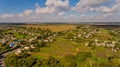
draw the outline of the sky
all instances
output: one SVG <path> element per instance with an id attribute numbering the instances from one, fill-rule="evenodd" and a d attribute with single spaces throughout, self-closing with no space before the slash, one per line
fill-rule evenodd
<path id="1" fill-rule="evenodd" d="M 0 22 L 120 22 L 120 0 L 0 0 Z"/>

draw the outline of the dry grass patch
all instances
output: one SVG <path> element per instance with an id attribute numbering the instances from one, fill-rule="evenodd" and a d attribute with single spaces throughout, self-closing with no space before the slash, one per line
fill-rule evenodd
<path id="1" fill-rule="evenodd" d="M 26 25 L 26 27 L 30 27 L 39 28 L 45 29 L 43 28 L 48 29 L 49 29 L 53 31 L 54 32 L 58 32 L 68 30 L 77 28 L 76 27 L 76 25 Z"/>

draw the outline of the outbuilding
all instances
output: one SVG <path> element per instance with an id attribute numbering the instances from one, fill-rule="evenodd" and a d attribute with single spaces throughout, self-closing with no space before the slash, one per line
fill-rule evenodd
<path id="1" fill-rule="evenodd" d="M 15 46 L 15 43 L 9 43 L 11 44 L 8 46 L 13 47 Z"/>

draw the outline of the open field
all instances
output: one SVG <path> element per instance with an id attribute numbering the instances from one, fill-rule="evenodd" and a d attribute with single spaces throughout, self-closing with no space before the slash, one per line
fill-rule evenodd
<path id="1" fill-rule="evenodd" d="M 76 27 L 76 25 L 24 25 L 27 27 L 40 28 L 45 29 L 49 29 L 54 32 L 58 32 L 68 30 L 77 28 Z"/>

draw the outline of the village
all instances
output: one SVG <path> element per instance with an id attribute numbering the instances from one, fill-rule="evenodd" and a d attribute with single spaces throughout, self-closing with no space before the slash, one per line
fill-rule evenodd
<path id="1" fill-rule="evenodd" d="M 36 28 L 30 27 L 29 28 L 24 26 L 19 26 L 13 25 L 9 26 L 5 25 L 6 26 L 0 26 L 0 53 L 8 52 L 14 50 L 11 54 L 13 53 L 14 54 L 18 56 L 22 55 L 25 52 L 27 52 L 31 54 L 34 53 L 40 53 L 43 48 L 53 47 L 51 45 L 55 43 L 60 40 L 57 39 L 65 40 L 63 41 L 68 41 L 68 45 L 70 42 L 70 44 L 74 43 L 77 44 L 78 47 L 74 49 L 80 49 L 76 52 L 79 53 L 81 49 L 81 46 L 84 46 L 84 48 L 90 48 L 94 53 L 98 50 L 95 50 L 100 47 L 111 50 L 114 53 L 119 53 L 120 51 L 120 38 L 119 40 L 120 29 L 116 30 L 116 29 L 109 30 L 101 28 L 95 28 L 91 26 L 88 25 L 84 26 L 79 26 L 75 28 L 77 29 L 63 31 L 57 32 L 52 32 L 51 30 L 47 29 Z M 56 43 L 55 45 L 57 45 Z M 73 46 L 75 46 L 74 44 Z M 64 48 L 64 45 L 63 46 Z M 54 52 L 53 53 L 54 55 Z"/>
<path id="2" fill-rule="evenodd" d="M 0 42 L 1 46 L 0 44 L 1 51 L 0 51 L 1 53 L 3 48 L 3 50 L 6 49 L 7 50 L 17 48 L 15 47 L 19 47 L 24 48 L 21 50 L 28 50 L 29 48 L 33 48 L 34 49 L 35 48 L 32 43 L 32 42 L 37 41 L 38 43 L 42 42 L 46 43 L 49 42 L 53 42 L 54 37 L 55 39 L 56 34 L 52 33 L 52 32 L 47 30 L 46 28 L 46 30 L 32 29 L 34 30 L 30 29 L 26 29 L 25 31 L 25 28 L 14 28 L 14 26 L 12 27 L 6 27 L 9 29 L 4 30 L 4 26 L 2 29 L 1 27 L 1 31 L 5 31 L 5 32 L 0 34 L 1 39 L 0 37 Z"/>

